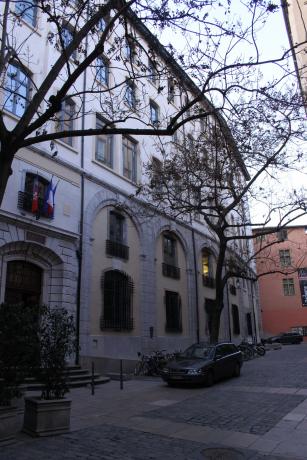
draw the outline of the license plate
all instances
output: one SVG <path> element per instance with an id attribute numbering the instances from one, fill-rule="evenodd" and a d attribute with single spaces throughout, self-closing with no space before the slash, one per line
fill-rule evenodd
<path id="1" fill-rule="evenodd" d="M 171 379 L 174 380 L 182 380 L 183 378 L 183 376 L 172 376 Z"/>

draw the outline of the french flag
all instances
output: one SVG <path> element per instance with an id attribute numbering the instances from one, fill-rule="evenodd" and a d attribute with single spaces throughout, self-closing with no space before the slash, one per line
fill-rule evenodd
<path id="1" fill-rule="evenodd" d="M 44 205 L 43 212 L 44 210 L 44 215 L 47 217 L 53 217 L 54 211 L 54 197 L 58 183 L 54 186 L 53 187 L 52 178 L 48 186 L 45 194 Z"/>
<path id="2" fill-rule="evenodd" d="M 36 213 L 38 213 L 39 207 L 39 182 L 38 175 L 36 175 L 36 176 L 33 183 L 33 192 L 32 199 L 31 212 L 35 214 Z"/>

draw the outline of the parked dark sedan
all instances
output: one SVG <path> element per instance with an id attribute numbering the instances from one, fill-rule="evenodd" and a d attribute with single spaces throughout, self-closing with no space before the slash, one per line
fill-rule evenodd
<path id="1" fill-rule="evenodd" d="M 225 342 L 214 345 L 205 343 L 194 344 L 188 348 L 174 359 L 168 362 L 161 371 L 161 377 L 170 385 L 181 383 L 202 383 L 210 386 L 216 381 L 226 377 L 239 377 L 242 364 L 242 355 L 236 346 L 232 343 Z"/>
<path id="2" fill-rule="evenodd" d="M 300 334 L 295 332 L 288 332 L 286 333 L 281 333 L 276 336 L 270 337 L 265 340 L 269 343 L 294 344 L 298 344 L 302 342 L 304 337 Z"/>

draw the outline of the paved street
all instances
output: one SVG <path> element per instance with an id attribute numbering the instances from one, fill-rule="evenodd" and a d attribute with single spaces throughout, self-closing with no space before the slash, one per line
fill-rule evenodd
<path id="1" fill-rule="evenodd" d="M 243 459 L 264 460 L 307 459 L 307 344 L 285 346 L 281 349 L 267 352 L 265 357 L 244 363 L 241 378 L 222 382 L 210 388 L 170 388 L 158 379 L 140 379 L 124 382 L 124 389 L 120 391 L 119 382 L 113 381 L 97 388 L 93 397 L 88 387 L 71 391 L 72 406 L 71 433 L 53 438 L 34 439 L 21 433 L 15 444 L 0 448 L 0 460 L 54 460 L 58 459 L 119 460 L 174 460 L 239 460 Z"/>

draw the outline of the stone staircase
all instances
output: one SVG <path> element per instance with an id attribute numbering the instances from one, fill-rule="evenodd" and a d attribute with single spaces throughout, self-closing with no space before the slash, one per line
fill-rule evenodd
<path id="1" fill-rule="evenodd" d="M 67 379 L 69 388 L 74 388 L 83 387 L 92 384 L 92 374 L 89 370 L 80 368 L 82 366 L 68 366 L 67 369 L 68 373 L 68 377 Z M 32 377 L 27 377 L 23 385 L 24 390 L 29 391 L 40 391 L 42 388 L 42 384 L 36 380 Z M 102 376 L 98 373 L 94 373 L 94 382 L 95 386 L 97 385 L 104 384 L 110 381 L 110 377 Z"/>

